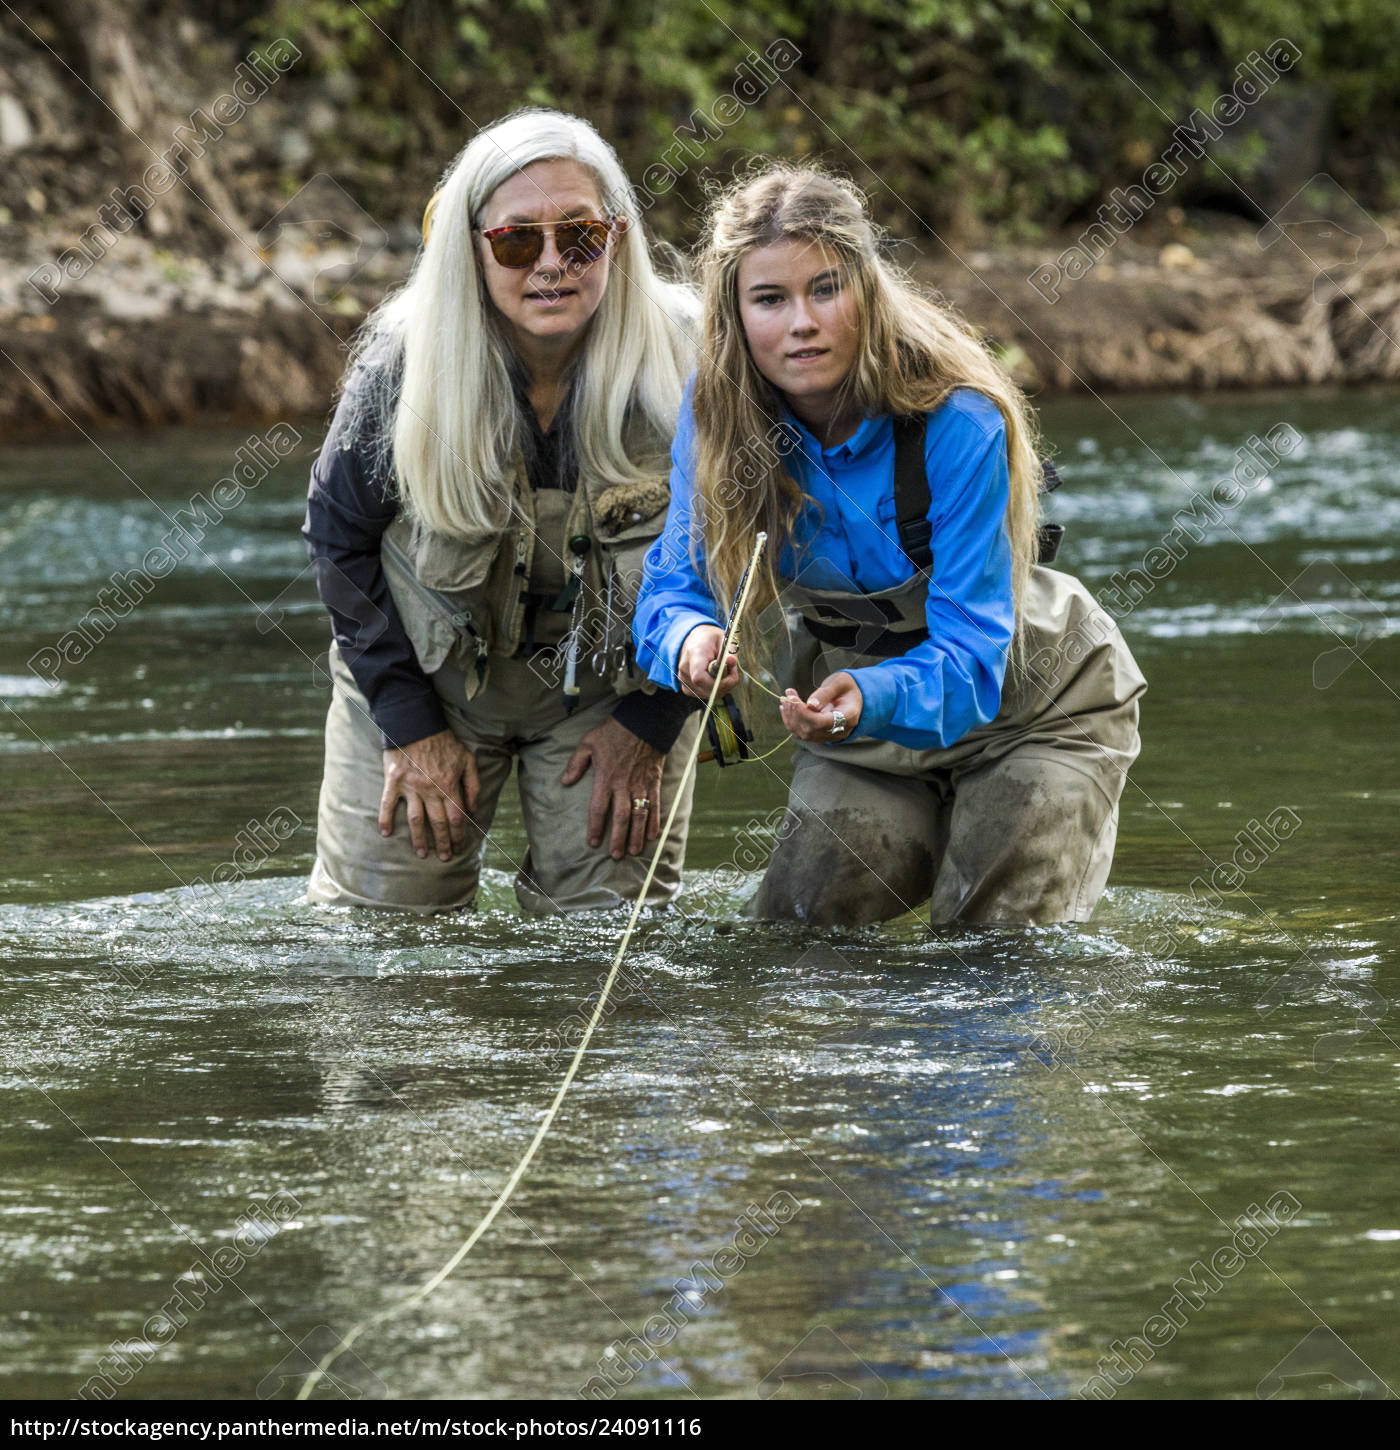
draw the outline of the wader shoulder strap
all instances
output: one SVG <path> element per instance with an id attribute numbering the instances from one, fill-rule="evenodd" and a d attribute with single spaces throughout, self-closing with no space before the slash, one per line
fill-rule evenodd
<path id="1" fill-rule="evenodd" d="M 901 548 L 920 573 L 932 570 L 933 556 L 931 545 L 932 527 L 928 515 L 932 499 L 925 458 L 926 414 L 896 416 L 893 423 L 895 451 L 894 474 L 894 492 L 897 526 Z"/>
<path id="2" fill-rule="evenodd" d="M 894 418 L 895 462 L 894 488 L 897 524 L 901 548 L 920 572 L 931 572 L 933 561 L 931 543 L 932 527 L 927 517 L 932 499 L 925 459 L 926 415 L 901 415 Z M 1063 524 L 1043 523 L 1039 529 L 1037 563 L 1047 564 L 1055 561 L 1064 533 Z M 1062 478 L 1050 460 L 1042 460 L 1041 493 L 1053 492 L 1061 486 Z"/>

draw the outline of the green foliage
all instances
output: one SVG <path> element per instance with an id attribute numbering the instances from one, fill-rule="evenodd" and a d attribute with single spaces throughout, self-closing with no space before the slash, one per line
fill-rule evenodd
<path id="1" fill-rule="evenodd" d="M 657 205 L 654 216 L 682 234 L 703 202 L 702 171 L 724 174 L 750 153 L 820 158 L 850 173 L 875 199 L 881 218 L 898 233 L 915 236 L 930 227 L 954 240 L 990 230 L 1004 240 L 1087 216 L 1113 186 L 1133 182 L 1168 143 L 1174 127 L 1229 88 L 1239 62 L 1282 36 L 1301 48 L 1303 59 L 1281 87 L 1310 87 L 1332 98 L 1339 177 L 1368 205 L 1385 204 L 1400 149 L 1400 7 L 1388 0 L 905 0 L 469 0 L 277 0 L 253 28 L 257 37 L 288 36 L 304 51 L 313 72 L 351 71 L 360 82 L 363 114 L 341 140 L 393 168 L 422 167 L 425 144 L 438 171 L 479 125 L 523 103 L 556 105 L 586 116 L 615 144 L 636 180 L 674 144 L 673 133 L 732 91 L 744 57 L 783 36 L 800 50 L 800 61 L 724 131 Z M 1231 163 L 1247 181 L 1263 162 L 1263 142 L 1243 123 L 1230 151 Z"/>

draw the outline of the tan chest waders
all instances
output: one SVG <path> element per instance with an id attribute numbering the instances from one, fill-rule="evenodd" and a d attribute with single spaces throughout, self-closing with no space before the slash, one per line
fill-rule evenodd
<path id="1" fill-rule="evenodd" d="M 516 774 L 526 847 L 509 855 L 517 899 L 526 910 L 541 914 L 612 906 L 636 900 L 651 853 L 612 860 L 606 832 L 600 848 L 588 846 L 588 817 L 595 776 L 591 768 L 573 787 L 561 785 L 562 774 L 583 737 L 609 720 L 620 694 L 654 688 L 635 666 L 629 640 L 644 554 L 662 527 L 669 496 L 665 473 L 669 441 L 653 437 L 628 446 L 632 458 L 656 458 L 654 475 L 629 485 L 597 485 L 581 477 L 576 491 L 532 490 L 517 459 L 511 527 L 497 534 L 468 540 L 432 533 L 401 513 L 383 537 L 381 551 L 389 588 L 421 666 L 439 695 L 452 733 L 473 751 L 480 781 L 478 804 L 468 826 L 468 849 L 446 862 L 415 856 L 401 803 L 390 838 L 380 835 L 377 820 L 384 779 L 380 733 L 338 650 L 331 650 L 334 691 L 327 723 L 325 768 L 318 816 L 317 859 L 307 893 L 310 902 L 384 907 L 426 913 L 470 906 L 477 898 L 486 839 L 508 780 Z M 649 904 L 662 904 L 678 894 L 689 816 L 688 790 L 648 896 Z M 696 723 L 690 722 L 667 758 L 660 792 L 669 806 Z M 610 622 L 613 648 L 596 648 Z"/>
<path id="2" fill-rule="evenodd" d="M 944 748 L 919 750 L 865 737 L 798 748 L 789 800 L 790 816 L 751 909 L 759 916 L 831 923 L 881 921 L 930 904 L 932 923 L 1039 923 L 1087 920 L 1106 884 L 1116 839 L 1118 807 L 1128 768 L 1138 753 L 1138 700 L 1147 686 L 1116 624 L 1077 579 L 1042 565 L 1034 567 L 1024 603 L 1022 663 L 1009 669 L 996 718 Z M 924 467 L 923 426 L 896 431 L 900 541 L 920 572 L 895 588 L 865 595 L 787 586 L 781 601 L 788 610 L 789 650 L 780 656 L 779 686 L 793 685 L 804 698 L 828 675 L 901 656 L 928 638 L 926 602 L 934 560 L 926 519 L 931 497 Z M 1042 558 L 1052 542 L 1042 535 Z"/>

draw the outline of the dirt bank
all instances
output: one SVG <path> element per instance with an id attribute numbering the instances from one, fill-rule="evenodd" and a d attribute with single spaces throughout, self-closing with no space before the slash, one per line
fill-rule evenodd
<path id="1" fill-rule="evenodd" d="M 1317 249 L 1262 250 L 1249 223 L 1217 218 L 1207 231 L 1180 224 L 1177 241 L 1126 238 L 1076 282 L 1045 272 L 1065 247 L 904 257 L 1002 350 L 1021 381 L 1037 393 L 1258 387 L 1376 380 L 1400 377 L 1400 254 L 1391 246 L 1350 267 L 1338 256 L 1329 272 L 1319 271 Z M 367 307 L 407 271 L 412 249 L 385 245 L 359 272 L 345 246 L 300 240 L 286 253 L 257 253 L 221 270 L 131 237 L 50 305 L 26 278 L 46 258 L 34 251 L 26 262 L 7 261 L 0 277 L 0 342 L 10 362 L 0 373 L 0 434 L 13 437 L 55 428 L 207 421 L 254 421 L 315 413 L 328 407 L 343 362 L 344 344 Z"/>
<path id="2" fill-rule="evenodd" d="M 389 166 L 374 149 L 381 118 L 348 77 L 282 74 L 275 45 L 255 61 L 230 39 L 187 19 L 172 50 L 141 51 L 129 12 L 104 0 L 63 0 L 57 21 L 0 36 L 0 435 L 203 420 L 253 422 L 326 411 L 343 364 L 345 343 L 366 311 L 407 274 L 418 245 L 421 208 L 462 136 L 423 130 L 411 165 Z M 927 246 L 898 242 L 899 259 L 944 295 L 1002 351 L 1020 380 L 1038 393 L 1339 383 L 1400 377 L 1400 218 L 1385 227 L 1354 207 L 1345 226 L 1323 220 L 1274 234 L 1241 217 L 1163 202 L 1122 233 L 1058 237 L 1033 247 L 943 246 L 923 228 Z M 876 188 L 874 208 L 911 236 L 921 231 L 918 218 Z"/>
<path id="3" fill-rule="evenodd" d="M 1275 235 L 1237 217 L 1178 213 L 1167 219 L 1164 233 L 1120 237 L 1078 280 L 1071 280 L 1086 254 L 1070 239 L 1059 246 L 998 253 L 975 252 L 923 263 L 919 269 L 971 320 L 1005 348 L 1023 384 L 1044 392 L 1238 388 L 1371 381 L 1400 378 L 1400 248 L 1384 238 L 1400 238 L 1394 219 L 1361 246 L 1355 234 L 1323 226 L 1301 234 Z"/>

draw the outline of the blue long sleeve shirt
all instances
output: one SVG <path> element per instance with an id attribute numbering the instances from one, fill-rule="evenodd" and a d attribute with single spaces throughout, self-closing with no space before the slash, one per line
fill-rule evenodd
<path id="1" fill-rule="evenodd" d="M 1014 627 L 1009 535 L 1006 526 L 1009 480 L 1004 420 L 993 403 L 974 389 L 958 388 L 927 419 L 925 458 L 930 483 L 933 562 L 926 600 L 928 638 L 901 656 L 850 671 L 863 694 L 862 714 L 853 736 L 870 736 L 917 749 L 945 747 L 996 716 Z M 894 429 L 889 414 L 866 418 L 848 440 L 827 449 L 790 414 L 784 415 L 797 443 L 784 462 L 809 500 L 777 562 L 781 577 L 812 588 L 869 594 L 905 583 L 916 571 L 899 542 L 894 493 Z M 694 422 L 688 393 L 672 449 L 671 502 L 666 527 L 649 553 L 633 628 L 639 663 L 657 683 L 675 690 L 677 661 L 684 639 L 698 624 L 720 624 L 723 607 L 717 607 L 706 585 L 702 540 L 692 542 Z"/>

